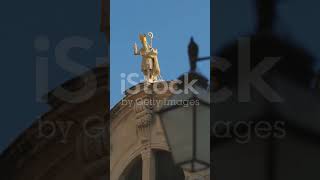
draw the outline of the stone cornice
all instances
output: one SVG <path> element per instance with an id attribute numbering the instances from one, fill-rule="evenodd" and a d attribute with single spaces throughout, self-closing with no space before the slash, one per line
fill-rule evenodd
<path id="1" fill-rule="evenodd" d="M 145 84 L 144 83 L 140 83 L 134 86 L 133 86 L 126 90 L 125 95 L 125 97 L 121 100 L 111 109 L 110 113 L 110 117 L 111 121 L 117 118 L 119 115 L 128 110 L 127 108 L 131 109 L 134 107 L 130 107 L 131 105 L 127 103 L 121 103 L 124 101 L 128 101 L 126 102 L 133 100 L 133 101 L 146 95 L 146 94 L 144 91 Z M 160 96 L 168 97 L 171 93 L 168 91 L 164 93 L 160 95 L 154 94 L 156 95 L 154 95 L 156 99 L 161 99 L 164 98 Z M 163 89 L 163 87 L 160 87 L 162 82 L 157 82 L 153 84 L 156 84 L 159 88 L 159 90 Z M 127 92 L 136 90 L 139 89 L 135 94 L 131 94 Z M 172 81 L 163 81 L 166 82 L 174 82 Z"/>
<path id="2" fill-rule="evenodd" d="M 108 85 L 108 78 L 109 78 L 107 65 L 95 68 L 87 72 L 86 72 L 80 76 L 74 78 L 64 83 L 60 86 L 69 91 L 72 92 L 76 91 L 82 88 L 84 84 L 84 80 L 86 81 L 86 85 L 90 86 L 91 85 L 96 85 L 96 88 L 107 87 Z M 63 104 L 68 103 L 66 102 L 60 98 L 57 97 L 53 94 L 58 90 L 59 86 L 49 92 L 47 96 L 47 102 L 52 108 L 60 106 Z M 80 94 L 80 96 L 82 95 L 84 94 Z"/>

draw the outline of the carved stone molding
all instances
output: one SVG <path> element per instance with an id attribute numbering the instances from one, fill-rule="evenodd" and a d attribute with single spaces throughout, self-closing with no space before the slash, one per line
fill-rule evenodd
<path id="1" fill-rule="evenodd" d="M 152 118 L 152 106 L 151 104 L 152 98 L 148 96 L 144 96 L 136 101 L 134 109 L 135 109 L 136 117 L 136 126 L 137 134 L 142 144 L 143 143 L 151 142 L 150 141 Z"/>
<path id="2" fill-rule="evenodd" d="M 142 180 L 155 180 L 155 158 L 151 148 L 145 148 L 145 149 L 141 151 L 142 163 Z"/>
<path id="3" fill-rule="evenodd" d="M 98 160 L 107 156 L 109 152 L 109 148 L 106 143 L 107 139 L 106 135 L 102 134 L 96 137 L 91 137 L 86 134 L 86 133 L 82 133 L 78 141 L 78 146 L 80 153 L 80 159 L 85 162 L 90 162 Z"/>

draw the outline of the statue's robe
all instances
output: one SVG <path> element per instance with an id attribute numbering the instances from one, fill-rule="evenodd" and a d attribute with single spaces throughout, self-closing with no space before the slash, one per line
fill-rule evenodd
<path id="1" fill-rule="evenodd" d="M 158 61 L 158 57 L 157 56 L 158 54 L 156 49 L 151 48 L 150 51 L 146 51 L 143 49 L 140 50 L 141 55 L 142 53 L 143 59 L 141 64 L 141 68 L 145 76 L 146 75 L 147 75 L 148 70 L 152 71 L 151 72 L 152 79 L 155 80 L 160 74 L 160 69 Z"/>
<path id="2" fill-rule="evenodd" d="M 152 75 L 156 77 L 160 75 L 160 69 L 158 61 L 158 57 L 156 55 L 153 59 L 152 57 L 153 62 L 153 66 Z"/>

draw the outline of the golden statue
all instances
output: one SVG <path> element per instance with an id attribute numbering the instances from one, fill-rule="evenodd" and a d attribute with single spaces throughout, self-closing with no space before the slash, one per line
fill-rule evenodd
<path id="1" fill-rule="evenodd" d="M 159 80 L 160 76 L 160 69 L 158 61 L 158 53 L 157 49 L 153 48 L 152 49 L 152 44 L 153 36 L 152 32 L 149 32 L 148 35 L 150 38 L 150 45 L 147 41 L 147 35 L 145 34 L 139 34 L 139 37 L 142 44 L 142 47 L 139 51 L 136 42 L 134 45 L 134 55 L 142 55 L 141 71 L 143 72 L 144 76 L 145 82 L 151 83 L 156 81 Z"/>

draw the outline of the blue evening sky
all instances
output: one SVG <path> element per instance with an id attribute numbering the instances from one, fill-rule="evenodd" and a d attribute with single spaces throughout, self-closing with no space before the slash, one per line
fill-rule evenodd
<path id="1" fill-rule="evenodd" d="M 110 51 L 111 55 L 111 72 L 110 70 L 111 80 L 110 82 L 111 86 L 111 108 L 123 97 L 121 90 L 121 78 L 120 74 L 139 73 L 137 80 L 143 79 L 143 75 L 140 70 L 141 61 L 141 57 L 133 55 L 133 51 L 132 47 L 135 42 L 141 47 L 138 34 L 141 33 L 153 32 L 154 36 L 153 47 L 157 48 L 159 53 L 158 57 L 161 70 L 161 75 L 164 80 L 171 80 L 176 78 L 189 70 L 189 64 L 187 52 L 187 47 L 192 35 L 199 46 L 199 56 L 210 56 L 210 0 L 138 0 L 127 1 L 121 0 L 111 0 L 111 47 Z M 209 69 L 210 65 L 209 61 L 198 64 L 198 70 L 208 78 L 210 73 Z M 133 85 L 127 84 L 126 89 Z"/>

